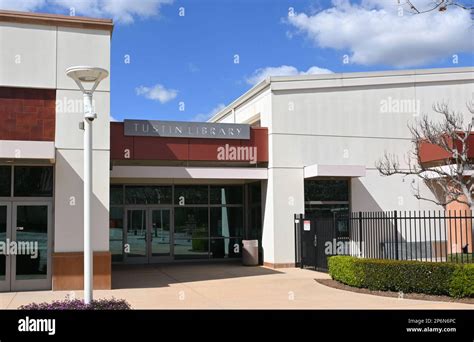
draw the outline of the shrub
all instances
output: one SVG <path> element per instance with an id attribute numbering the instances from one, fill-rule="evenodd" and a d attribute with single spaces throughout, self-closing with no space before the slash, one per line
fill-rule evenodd
<path id="1" fill-rule="evenodd" d="M 131 308 L 130 304 L 124 299 L 119 299 L 113 298 L 111 299 L 102 299 L 94 300 L 89 304 L 85 304 L 82 300 L 78 299 L 69 299 L 54 301 L 51 303 L 42 302 L 44 303 L 33 303 L 21 306 L 17 309 L 24 310 L 130 310 Z"/>
<path id="2" fill-rule="evenodd" d="M 350 286 L 359 287 L 363 287 L 363 274 L 362 269 L 358 263 L 357 265 L 357 258 L 350 257 L 344 256 L 333 256 L 328 259 L 329 274 L 332 278 Z"/>
<path id="3" fill-rule="evenodd" d="M 368 288 L 372 290 L 412 292 L 436 295 L 450 295 L 454 297 L 462 297 L 473 296 L 474 290 L 474 265 L 470 264 L 439 263 L 429 262 L 368 259 L 364 259 L 347 256 L 334 256 L 329 258 L 329 273 L 333 279 L 351 286 Z"/>
<path id="4" fill-rule="evenodd" d="M 364 287 L 374 290 L 391 291 L 400 291 L 408 293 L 412 292 L 439 295 L 448 295 L 451 276 L 455 269 L 455 265 L 448 263 L 436 263 L 412 261 L 378 260 L 362 259 L 363 270 L 364 274 Z"/>
<path id="5" fill-rule="evenodd" d="M 457 267 L 452 276 L 449 290 L 449 294 L 453 297 L 461 298 L 462 297 L 474 297 L 474 264 L 467 264 L 460 267 Z"/>

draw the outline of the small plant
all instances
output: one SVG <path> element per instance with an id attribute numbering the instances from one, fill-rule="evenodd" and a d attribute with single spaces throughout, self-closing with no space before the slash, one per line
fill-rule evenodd
<path id="1" fill-rule="evenodd" d="M 85 304 L 83 300 L 77 299 L 71 299 L 67 298 L 64 300 L 58 300 L 51 303 L 44 302 L 42 303 L 32 303 L 18 307 L 19 310 L 130 310 L 131 308 L 130 304 L 126 300 L 113 298 L 111 299 L 100 299 L 94 300 L 89 304 Z"/>

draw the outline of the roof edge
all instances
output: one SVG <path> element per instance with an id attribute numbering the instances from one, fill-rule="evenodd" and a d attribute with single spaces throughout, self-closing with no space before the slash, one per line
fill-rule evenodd
<path id="1" fill-rule="evenodd" d="M 474 69 L 473 65 L 468 67 L 439 68 L 421 69 L 393 70 L 364 72 L 340 73 L 309 75 L 285 76 L 271 76 L 267 78 L 251 88 L 209 119 L 208 121 L 211 122 L 221 119 L 231 112 L 232 110 L 246 102 L 253 97 L 272 84 L 278 82 L 331 80 L 341 79 L 370 78 L 375 78 L 399 76 L 409 76 L 434 75 L 472 73 L 474 78 Z M 436 82 L 432 80 L 428 82 Z"/>
<path id="2" fill-rule="evenodd" d="M 74 27 L 78 28 L 102 30 L 112 32 L 113 30 L 114 24 L 112 19 L 106 19 L 63 15 L 43 13 L 37 13 L 14 11 L 0 10 L 0 22 L 4 22 L 28 24 L 33 24 L 49 26 Z"/>
<path id="3" fill-rule="evenodd" d="M 231 111 L 242 103 L 246 101 L 256 95 L 270 86 L 270 78 L 267 78 L 254 86 L 247 91 L 232 102 L 220 111 L 207 120 L 209 122 L 214 122 L 224 117 Z"/>

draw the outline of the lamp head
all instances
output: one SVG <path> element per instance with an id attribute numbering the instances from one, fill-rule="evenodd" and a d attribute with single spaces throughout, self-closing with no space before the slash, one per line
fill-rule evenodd
<path id="1" fill-rule="evenodd" d="M 84 92 L 94 92 L 100 82 L 108 76 L 108 71 L 102 68 L 86 66 L 73 66 L 66 69 L 66 75 L 74 80 L 80 89 Z M 84 88 L 84 83 L 94 83 L 89 91 Z"/>

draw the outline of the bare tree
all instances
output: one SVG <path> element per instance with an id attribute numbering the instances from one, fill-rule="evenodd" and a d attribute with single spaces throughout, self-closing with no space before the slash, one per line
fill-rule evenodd
<path id="1" fill-rule="evenodd" d="M 420 14 L 435 11 L 443 12 L 448 10 L 451 7 L 456 7 L 461 8 L 465 10 L 474 11 L 474 4 L 472 0 L 433 0 L 428 4 L 424 4 L 424 7 L 419 6 L 420 3 L 416 0 L 397 0 L 399 5 L 406 5 L 410 11 L 416 14 Z"/>
<path id="2" fill-rule="evenodd" d="M 430 201 L 442 206 L 455 201 L 468 205 L 474 213 L 474 201 L 471 195 L 474 189 L 474 165 L 468 154 L 469 148 L 469 139 L 473 126 L 473 120 L 465 125 L 462 114 L 450 110 L 447 103 L 433 105 L 433 110 L 442 116 L 442 120 L 435 121 L 425 115 L 414 125 L 408 126 L 412 136 L 412 150 L 406 157 L 407 166 L 402 169 L 397 155 L 386 153 L 376 164 L 379 173 L 385 176 L 396 175 L 415 176 L 421 179 L 435 195 L 435 199 L 425 197 L 416 190 L 414 195 L 417 199 Z M 420 150 L 428 145 L 439 149 L 445 157 L 440 163 L 433 165 L 428 165 L 422 162 Z M 474 101 L 470 101 L 467 105 L 468 110 L 474 118 Z"/>

